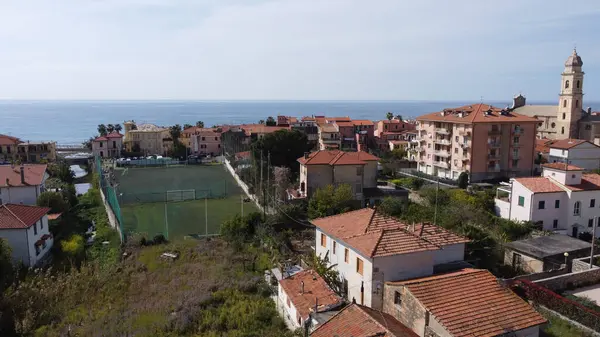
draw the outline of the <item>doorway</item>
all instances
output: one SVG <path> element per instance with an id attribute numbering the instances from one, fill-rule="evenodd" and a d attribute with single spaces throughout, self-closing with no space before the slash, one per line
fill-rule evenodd
<path id="1" fill-rule="evenodd" d="M 572 229 L 572 237 L 577 238 L 578 238 L 578 227 L 576 226 L 575 225 Z"/>

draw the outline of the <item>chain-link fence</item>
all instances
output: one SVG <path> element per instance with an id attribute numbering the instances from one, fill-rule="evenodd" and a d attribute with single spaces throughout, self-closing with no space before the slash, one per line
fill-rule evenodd
<path id="1" fill-rule="evenodd" d="M 121 237 L 121 242 L 125 242 L 125 237 L 123 229 L 123 223 L 121 209 L 115 190 L 108 177 L 110 170 L 102 166 L 103 163 L 100 157 L 95 157 L 95 166 L 96 174 L 98 174 L 99 180 L 99 185 L 105 197 L 107 203 L 115 216 L 117 223 L 118 228 L 117 229 Z"/>

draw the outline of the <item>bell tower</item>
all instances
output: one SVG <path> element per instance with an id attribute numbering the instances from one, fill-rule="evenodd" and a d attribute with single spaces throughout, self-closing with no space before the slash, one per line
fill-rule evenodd
<path id="1" fill-rule="evenodd" d="M 582 70 L 583 61 L 574 48 L 572 55 L 570 55 L 565 63 L 565 68 L 562 74 L 561 89 L 559 97 L 559 104 L 557 112 L 557 130 L 556 139 L 578 138 L 578 122 L 581 118 L 583 103 L 583 81 L 584 73 Z"/>

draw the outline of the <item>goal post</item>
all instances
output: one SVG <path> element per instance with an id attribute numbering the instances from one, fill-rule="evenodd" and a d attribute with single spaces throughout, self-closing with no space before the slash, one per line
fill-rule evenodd
<path id="1" fill-rule="evenodd" d="M 195 200 L 195 189 L 190 189 L 186 190 L 170 190 L 166 192 L 166 202 L 174 202 L 191 200 Z"/>

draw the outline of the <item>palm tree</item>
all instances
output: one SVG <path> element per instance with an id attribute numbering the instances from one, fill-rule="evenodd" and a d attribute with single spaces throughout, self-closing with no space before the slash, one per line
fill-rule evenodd
<path id="1" fill-rule="evenodd" d="M 97 129 L 99 134 L 101 135 L 99 136 L 106 136 L 107 132 L 107 128 L 104 124 L 100 124 Z"/>
<path id="2" fill-rule="evenodd" d="M 277 123 L 273 117 L 269 116 L 266 121 L 265 124 L 268 126 L 276 126 Z"/>
<path id="3" fill-rule="evenodd" d="M 196 124 L 196 126 L 200 128 L 204 128 L 204 122 L 202 121 L 197 121 Z"/>
<path id="4" fill-rule="evenodd" d="M 106 130 L 108 133 L 112 133 L 115 129 L 114 125 L 113 124 L 109 124 L 106 126 Z"/>
<path id="5" fill-rule="evenodd" d="M 118 132 L 120 132 L 122 130 L 122 126 L 119 124 L 115 124 L 114 126 L 114 130 Z"/>
<path id="6" fill-rule="evenodd" d="M 265 121 L 261 119 L 260 121 L 259 119 L 259 124 L 265 124 Z"/>
<path id="7" fill-rule="evenodd" d="M 386 117 L 387 119 L 391 121 L 392 120 L 394 116 L 392 112 L 387 112 Z"/>
<path id="8" fill-rule="evenodd" d="M 403 121 L 403 119 L 402 115 L 396 115 L 395 118 L 400 121 Z"/>

